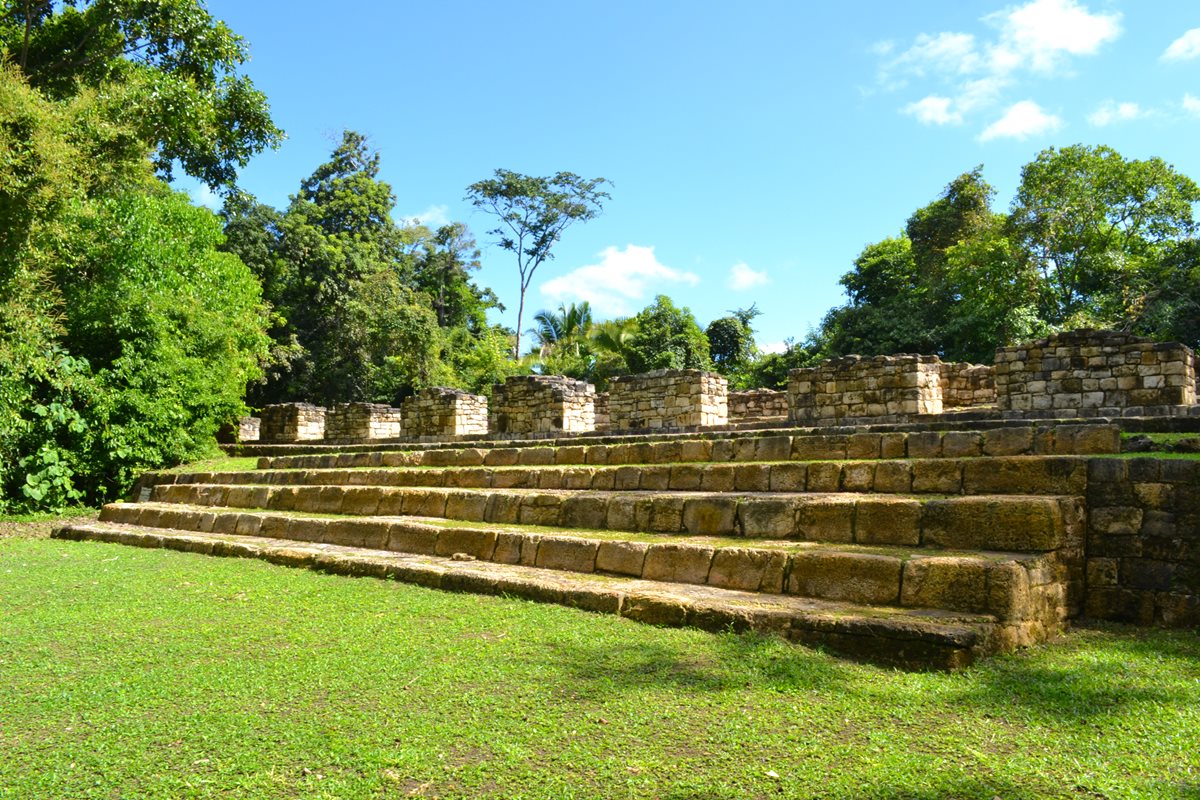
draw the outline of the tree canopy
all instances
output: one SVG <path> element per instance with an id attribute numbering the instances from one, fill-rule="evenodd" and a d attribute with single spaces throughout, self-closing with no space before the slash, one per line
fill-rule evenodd
<path id="1" fill-rule="evenodd" d="M 560 172 L 548 177 L 534 177 L 499 168 L 492 178 L 479 181 L 468 187 L 465 199 L 498 219 L 497 227 L 488 231 L 489 235 L 498 237 L 497 244 L 504 250 L 514 254 L 519 274 L 519 297 L 514 354 L 520 355 L 520 340 L 526 292 L 539 266 L 554 257 L 552 249 L 569 225 L 593 219 L 611 196 L 600 188 L 610 183 L 604 178 L 584 179 L 574 173 Z"/>
<path id="2" fill-rule="evenodd" d="M 994 212 L 990 206 L 994 193 L 979 167 L 952 180 L 941 196 L 909 217 L 904 235 L 868 245 L 842 280 L 849 302 L 828 312 L 813 344 L 825 355 L 915 352 L 938 354 L 953 360 L 989 361 L 996 347 L 1059 329 L 1085 326 L 1118 328 L 1198 344 L 1194 321 L 1197 296 L 1191 277 L 1196 270 L 1193 207 L 1200 199 L 1198 185 L 1160 159 L 1128 160 L 1109 147 L 1077 145 L 1044 150 L 1022 170 L 1020 185 L 1008 215 Z"/>
<path id="3" fill-rule="evenodd" d="M 271 119 L 266 98 L 239 69 L 249 57 L 245 41 L 207 12 L 201 0 L 77 0 L 1 0 L 0 5 L 0 49 L 31 86 L 51 100 L 62 100 L 92 89 L 152 151 L 158 172 L 169 178 L 174 164 L 214 188 L 233 189 L 238 171 L 254 154 L 277 145 L 283 136 Z"/>

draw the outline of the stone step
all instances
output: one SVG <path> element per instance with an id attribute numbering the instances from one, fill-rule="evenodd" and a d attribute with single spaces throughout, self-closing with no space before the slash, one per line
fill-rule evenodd
<path id="1" fill-rule="evenodd" d="M 404 467 L 315 469 L 267 469 L 229 473 L 148 473 L 139 485 L 141 489 L 172 483 L 377 486 L 494 489 L 763 492 L 844 492 L 892 494 L 1032 494 L 1081 495 L 1086 491 L 1087 458 L 1071 456 L 1019 457 L 951 458 L 904 460 L 731 463 L 697 463 L 607 466 L 529 466 Z"/>
<path id="2" fill-rule="evenodd" d="M 993 495 L 921 498 L 841 493 L 770 493 L 605 491 L 587 490 L 453 489 L 430 487 L 224 485 L 220 484 L 166 484 L 153 487 L 147 500 L 167 503 L 362 516 L 419 516 L 497 524 L 526 524 L 585 529 L 760 538 L 1026 552 L 1079 549 L 1083 533 L 1082 498 L 1074 496 Z"/>
<path id="3" fill-rule="evenodd" d="M 154 528 L 235 534 L 448 557 L 460 554 L 479 560 L 583 573 L 599 572 L 653 580 L 857 603 L 990 614 L 1022 630 L 1022 639 L 1040 639 L 1046 630 L 1060 629 L 1067 615 L 1069 568 L 1054 555 L 915 550 L 893 547 L 813 544 L 697 537 L 632 536 L 612 533 L 581 533 L 524 526 L 464 526 L 406 517 L 319 518 L 292 513 L 148 503 L 107 505 L 101 512 L 100 521 Z"/>
<path id="4" fill-rule="evenodd" d="M 772 461 L 957 458 L 991 456 L 1112 454 L 1120 452 L 1120 429 L 1114 424 L 1007 425 L 987 430 L 858 431 L 842 432 L 765 432 L 737 437 L 679 437 L 628 442 L 593 442 L 585 438 L 559 440 L 553 443 L 468 442 L 454 446 L 418 448 L 379 447 L 296 455 L 264 455 L 259 462 L 260 469 L 302 469 L 423 466 L 605 465 Z"/>
<path id="5" fill-rule="evenodd" d="M 753 630 L 779 635 L 799 644 L 822 646 L 850 656 L 911 668 L 955 669 L 968 665 L 979 657 L 1024 645 L 1019 629 L 1000 623 L 991 615 L 873 606 L 616 576 L 563 572 L 516 564 L 503 564 L 264 537 L 147 528 L 101 522 L 69 524 L 53 532 L 58 539 L 91 540 L 215 555 L 257 558 L 283 565 L 315 569 L 338 574 L 387 578 L 445 590 L 509 596 L 608 613 L 651 624 L 695 627 L 716 632 Z"/>

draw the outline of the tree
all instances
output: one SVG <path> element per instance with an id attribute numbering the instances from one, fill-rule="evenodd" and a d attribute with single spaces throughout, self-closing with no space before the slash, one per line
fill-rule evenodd
<path id="1" fill-rule="evenodd" d="M 294 337 L 300 354 L 281 375 L 258 394 L 263 401 L 302 400 L 329 402 L 361 399 L 371 393 L 369 363 L 381 363 L 382 355 L 369 353 L 364 342 L 351 336 L 366 329 L 352 324 L 350 306 L 356 293 L 371 285 L 376 273 L 393 273 L 395 287 L 379 295 L 404 305 L 413 302 L 431 306 L 427 297 L 399 291 L 395 286 L 412 286 L 414 260 L 405 233 L 392 218 L 395 200 L 389 185 L 378 179 L 380 158 L 361 134 L 347 130 L 329 159 L 304 180 L 282 217 L 259 210 L 250 222 L 232 221 L 227 229 L 232 250 L 249 254 L 262 271 L 266 293 L 287 322 L 275 338 L 283 347 Z M 372 300 L 371 320 L 382 313 Z M 357 311 L 359 323 L 365 318 Z"/>
<path id="2" fill-rule="evenodd" d="M 585 301 L 578 304 L 572 303 L 569 307 L 560 304 L 558 311 L 542 310 L 534 315 L 535 327 L 529 332 L 534 335 L 537 346 L 544 356 L 549 354 L 550 350 L 573 344 L 577 349 L 585 339 L 593 324 L 591 308 L 589 303 Z"/>
<path id="3" fill-rule="evenodd" d="M 962 241 L 972 239 L 980 232 L 991 227 L 993 216 L 990 206 L 996 190 L 982 178 L 982 164 L 969 172 L 961 174 L 947 185 L 940 197 L 917 211 L 906 222 L 905 232 L 910 241 L 913 259 L 919 271 L 932 286 L 940 281 L 944 273 L 947 250 Z"/>
<path id="4" fill-rule="evenodd" d="M 0 47 L 33 87 L 50 99 L 61 100 L 95 89 L 153 151 L 159 173 L 170 178 L 173 163 L 214 188 L 233 189 L 238 169 L 260 150 L 278 145 L 283 135 L 271 120 L 265 97 L 239 69 L 249 57 L 245 41 L 208 13 L 200 0 L 70 0 L 62 4 L 44 0 L 5 0 L 0 3 Z"/>
<path id="5" fill-rule="evenodd" d="M 418 252 L 414 268 L 414 287 L 431 297 L 440 327 L 447 328 L 466 326 L 477 333 L 487 326 L 486 313 L 489 308 L 503 309 L 491 289 L 481 289 L 471 282 L 471 274 L 480 268 L 480 252 L 472 235 L 464 224 L 455 222 L 440 227 L 427 235 L 421 226 L 410 229 Z"/>
<path id="6" fill-rule="evenodd" d="M 1153 283 L 1145 277 L 1154 274 L 1171 249 L 1194 233 L 1193 204 L 1200 201 L 1200 186 L 1160 159 L 1127 160 L 1110 147 L 1075 145 L 1061 149 L 1049 148 L 1024 167 L 1009 221 L 1014 245 L 1025 262 L 1040 274 L 1043 293 L 1040 313 L 1047 322 L 1058 327 L 1085 324 L 1130 326 L 1146 306 Z"/>
<path id="7" fill-rule="evenodd" d="M 755 357 L 755 345 L 753 333 L 750 324 L 760 313 L 754 304 L 750 308 L 730 311 L 728 316 L 713 320 L 705 330 L 713 363 L 720 372 L 728 377 L 748 367 Z"/>
<path id="8" fill-rule="evenodd" d="M 936 331 L 927 319 L 930 290 L 913 257 L 911 241 L 906 237 L 887 239 L 867 246 L 854 262 L 854 269 L 840 279 L 850 300 L 847 305 L 831 310 L 823 320 L 819 337 L 821 349 L 829 355 L 861 354 L 874 355 L 897 353 L 939 353 Z"/>
<path id="9" fill-rule="evenodd" d="M 627 346 L 627 360 L 630 368 L 635 374 L 658 369 L 712 369 L 708 341 L 689 309 L 675 307 L 668 296 L 658 294 L 653 304 L 640 311 L 635 317 L 636 329 Z"/>
<path id="10" fill-rule="evenodd" d="M 552 250 L 566 228 L 574 223 L 590 220 L 599 214 L 610 195 L 599 188 L 609 183 L 605 178 L 584 179 L 570 172 L 561 172 L 549 177 L 534 177 L 498 168 L 494 178 L 479 181 L 468 187 L 465 199 L 498 219 L 498 226 L 487 233 L 498 237 L 499 247 L 515 254 L 519 277 L 519 300 L 514 354 L 520 355 L 520 337 L 526 293 L 536 271 L 544 262 L 554 257 Z"/>

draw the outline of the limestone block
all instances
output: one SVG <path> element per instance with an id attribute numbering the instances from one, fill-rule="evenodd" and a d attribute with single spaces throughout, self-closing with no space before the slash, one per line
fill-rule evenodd
<path id="1" fill-rule="evenodd" d="M 981 613 L 989 610 L 988 575 L 984 564 L 974 558 L 938 556 L 914 556 L 904 564 L 900 605 L 908 607 L 932 608 Z"/>
<path id="2" fill-rule="evenodd" d="M 792 558 L 787 587 L 788 593 L 808 597 L 868 604 L 896 604 L 899 598 L 902 561 L 896 557 L 878 555 L 840 552 L 797 553 Z"/>
<path id="3" fill-rule="evenodd" d="M 706 584 L 714 554 L 714 548 L 704 546 L 669 544 L 651 544 L 646 551 L 642 577 L 648 580 L 653 580 L 697 584 Z"/>

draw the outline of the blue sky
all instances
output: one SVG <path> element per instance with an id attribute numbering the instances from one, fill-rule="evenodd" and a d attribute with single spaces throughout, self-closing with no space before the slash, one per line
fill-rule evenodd
<path id="1" fill-rule="evenodd" d="M 364 132 L 382 155 L 382 176 L 396 191 L 398 216 L 465 221 L 484 245 L 480 283 L 491 286 L 511 311 L 499 318 L 514 325 L 518 278 L 509 255 L 488 244 L 489 218 L 463 202 L 464 187 L 501 167 L 536 175 L 564 170 L 612 180 L 611 200 L 600 218 L 569 230 L 532 285 L 526 306 L 535 310 L 587 298 L 602 318 L 635 312 L 661 292 L 690 307 L 702 325 L 732 309 L 757 303 L 760 346 L 801 337 L 843 298 L 838 281 L 865 244 L 899 232 L 911 212 L 935 198 L 953 177 L 982 163 L 1002 211 L 1012 199 L 1022 166 L 1048 145 L 1109 144 L 1129 158 L 1161 157 L 1200 180 L 1200 1 L 1036 0 L 1011 4 L 962 0 L 720 3 L 695 0 L 398 3 L 393 0 L 363 0 L 337 9 L 316 0 L 209 0 L 210 11 L 249 41 L 252 59 L 245 70 L 268 96 L 275 119 L 289 137 L 279 150 L 258 155 L 243 174 L 244 187 L 281 209 L 302 179 L 325 160 L 345 127 Z"/>

